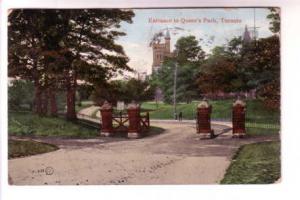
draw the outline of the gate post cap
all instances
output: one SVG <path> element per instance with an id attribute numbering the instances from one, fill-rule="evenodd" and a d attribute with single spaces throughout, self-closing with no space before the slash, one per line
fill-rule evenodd
<path id="1" fill-rule="evenodd" d="M 244 107 L 246 106 L 246 103 L 242 100 L 238 98 L 233 104 L 233 106 L 239 106 L 237 105 Z"/>
<path id="2" fill-rule="evenodd" d="M 101 110 L 107 110 L 112 109 L 112 105 L 107 101 L 105 100 L 102 106 L 101 105 Z"/>
<path id="3" fill-rule="evenodd" d="M 127 109 L 139 109 L 140 107 L 141 106 L 134 101 L 132 101 L 129 105 L 128 103 Z"/>
<path id="4" fill-rule="evenodd" d="M 197 107 L 198 108 L 208 108 L 210 106 L 207 100 L 205 99 L 204 99 L 201 101 L 200 102 Z"/>

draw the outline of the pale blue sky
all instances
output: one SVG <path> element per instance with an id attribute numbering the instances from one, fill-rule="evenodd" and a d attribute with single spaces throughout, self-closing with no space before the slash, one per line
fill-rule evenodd
<path id="1" fill-rule="evenodd" d="M 121 29 L 128 34 L 117 41 L 123 45 L 126 53 L 130 59 L 129 65 L 133 68 L 140 72 L 144 72 L 151 73 L 152 57 L 152 50 L 149 44 L 153 35 L 163 29 L 170 28 L 179 27 L 185 30 L 177 31 L 171 30 L 171 50 L 174 50 L 174 45 L 179 37 L 189 35 L 194 35 L 198 39 L 203 39 L 200 43 L 203 49 L 208 53 L 215 46 L 225 44 L 228 39 L 242 34 L 246 25 L 249 27 L 253 27 L 254 23 L 254 8 L 201 8 L 197 9 L 134 9 L 135 16 L 132 24 L 122 23 Z M 269 10 L 265 8 L 255 8 L 256 18 L 256 24 L 258 32 L 258 37 L 266 37 L 272 34 L 269 30 L 269 20 L 265 18 L 269 14 Z M 149 23 L 149 18 L 164 19 L 172 19 L 172 22 L 166 23 Z M 236 19 L 240 20 L 240 23 L 222 23 L 220 18 L 232 19 Z M 183 23 L 182 19 L 202 19 L 201 23 Z M 210 19 L 215 18 L 217 23 L 211 23 L 203 22 L 204 18 Z M 179 19 L 179 23 L 174 23 L 173 19 Z"/>

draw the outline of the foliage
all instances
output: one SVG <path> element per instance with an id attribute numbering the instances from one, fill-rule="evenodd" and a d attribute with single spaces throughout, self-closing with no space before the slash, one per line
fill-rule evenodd
<path id="1" fill-rule="evenodd" d="M 93 87 L 92 85 L 86 84 L 81 84 L 77 86 L 78 97 L 78 101 L 86 100 L 90 100 L 89 99 L 92 93 L 94 88 Z"/>
<path id="2" fill-rule="evenodd" d="M 66 90 L 67 106 L 67 118 L 72 119 L 76 118 L 75 109 L 75 92 L 78 79 L 83 80 L 92 84 L 102 84 L 117 73 L 121 73 L 124 70 L 131 70 L 127 64 L 128 59 L 121 45 L 116 44 L 115 39 L 126 34 L 120 30 L 120 23 L 125 22 L 132 23 L 132 18 L 134 14 L 131 10 L 111 9 L 79 9 L 75 10 L 67 9 L 63 10 L 47 9 L 49 10 L 16 9 L 9 15 L 9 76 L 13 77 L 17 76 L 26 79 L 34 81 L 36 87 L 55 88 L 62 88 Z M 36 99 L 40 98 L 37 93 Z"/>
<path id="3" fill-rule="evenodd" d="M 233 159 L 222 181 L 221 180 L 221 184 L 266 184 L 273 183 L 280 178 L 281 174 L 280 156 L 280 142 L 262 142 L 264 143 L 249 144 L 244 146 L 238 150 L 238 152 Z"/>
<path id="4" fill-rule="evenodd" d="M 255 95 L 265 102 L 265 105 L 272 109 L 278 109 L 280 104 L 280 45 L 279 38 L 276 34 L 267 38 L 261 38 L 257 40 L 253 40 L 247 43 L 242 43 L 241 38 L 234 38 L 228 42 L 227 47 L 219 46 L 215 47 L 201 66 L 197 79 L 197 83 L 199 88 L 202 93 L 235 92 L 254 90 L 258 91 Z"/>
<path id="5" fill-rule="evenodd" d="M 40 117 L 36 115 L 30 113 L 26 113 L 10 112 L 8 116 L 8 131 L 10 135 L 21 135 L 48 136 L 53 136 L 76 137 L 84 138 L 89 137 L 96 137 L 98 134 L 98 130 L 94 129 L 87 128 L 73 122 L 66 121 L 60 118 L 46 117 Z"/>
<path id="6" fill-rule="evenodd" d="M 176 49 L 173 53 L 174 57 L 170 58 L 164 60 L 162 67 L 158 71 L 158 72 L 153 74 L 151 78 L 151 84 L 155 87 L 160 88 L 163 92 L 165 102 L 170 103 L 173 101 L 174 74 L 175 68 L 176 63 L 177 65 L 177 78 L 176 99 L 179 101 L 191 102 L 192 99 L 198 96 L 198 91 L 195 83 L 196 75 L 199 70 L 199 65 L 204 61 L 205 54 L 195 37 L 195 36 L 180 37 L 175 45 Z"/>
<path id="7" fill-rule="evenodd" d="M 9 159 L 21 157 L 28 156 L 45 153 L 54 151 L 58 149 L 58 147 L 54 145 L 50 144 L 43 143 L 30 140 L 25 140 L 27 141 L 21 140 L 9 140 L 8 143 L 8 157 Z"/>
<path id="8" fill-rule="evenodd" d="M 126 103 L 128 103 L 134 100 L 134 101 L 141 102 L 143 101 L 152 99 L 154 95 L 154 88 L 150 85 L 148 80 L 145 80 L 145 81 L 133 78 L 132 78 L 128 80 L 117 80 L 111 81 L 107 84 L 99 86 L 93 93 L 92 95 L 93 101 L 97 103 L 97 104 L 101 104 L 104 100 L 107 100 L 115 105 L 117 101 L 123 101 Z"/>
<path id="9" fill-rule="evenodd" d="M 280 31 L 280 8 L 277 8 L 273 7 L 275 8 L 270 8 L 270 14 L 266 18 L 271 20 L 270 23 L 270 30 L 274 33 L 279 33 Z"/>
<path id="10" fill-rule="evenodd" d="M 8 105 L 10 110 L 15 110 L 26 109 L 26 108 L 30 110 L 32 109 L 33 100 L 34 92 L 34 87 L 32 83 L 33 82 L 21 80 L 13 80 L 9 83 L 12 85 L 8 87 Z"/>
<path id="11" fill-rule="evenodd" d="M 126 93 L 124 97 L 122 98 L 127 98 L 125 102 L 129 102 L 133 100 L 137 102 L 142 102 L 144 101 L 153 99 L 155 88 L 150 85 L 148 80 L 143 81 L 138 79 L 131 78 L 126 84 Z"/>
<path id="12" fill-rule="evenodd" d="M 175 55 L 175 56 L 179 65 L 183 65 L 186 63 L 193 63 L 198 64 L 202 62 L 205 57 L 205 52 L 204 52 L 199 44 L 199 42 L 197 41 L 195 36 L 189 35 L 191 36 L 182 37 L 178 39 L 175 45 L 175 47 L 176 49 L 174 53 L 178 55 Z"/>
<path id="13" fill-rule="evenodd" d="M 201 69 L 198 75 L 197 83 L 199 88 L 202 93 L 209 93 L 228 92 L 237 91 L 241 90 L 243 85 L 243 81 L 239 75 L 238 67 L 235 61 L 234 56 L 230 55 L 223 47 L 216 46 L 212 51 L 212 52 L 201 66 Z"/>
<path id="14" fill-rule="evenodd" d="M 257 95 L 264 101 L 266 106 L 274 109 L 279 108 L 280 104 L 280 42 L 278 36 L 275 35 L 267 38 L 262 38 L 258 40 L 253 42 L 245 47 L 242 53 L 240 65 L 243 67 L 244 73 L 247 80 L 247 86 L 250 88 L 254 88 L 258 91 Z"/>

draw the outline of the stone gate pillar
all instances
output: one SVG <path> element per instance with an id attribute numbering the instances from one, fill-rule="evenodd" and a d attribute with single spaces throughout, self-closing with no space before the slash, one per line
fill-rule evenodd
<path id="1" fill-rule="evenodd" d="M 140 111 L 140 106 L 134 102 L 133 102 L 129 104 L 127 108 L 128 118 L 129 123 L 128 132 L 128 138 L 134 139 L 142 137 L 141 136 L 141 127 L 140 120 L 141 122 Z"/>
<path id="2" fill-rule="evenodd" d="M 245 121 L 246 107 L 246 103 L 239 99 L 233 103 L 232 117 L 233 133 L 233 137 L 241 137 L 245 136 L 246 132 L 245 127 Z"/>
<path id="3" fill-rule="evenodd" d="M 113 111 L 112 105 L 106 101 L 105 101 L 103 105 L 102 105 L 100 109 L 102 122 L 101 130 L 100 135 L 105 136 L 111 136 L 113 133 L 112 117 Z"/>
<path id="4" fill-rule="evenodd" d="M 211 129 L 211 118 L 212 106 L 205 100 L 204 100 L 200 102 L 197 107 L 197 133 L 203 135 L 203 138 L 213 138 L 214 136 L 214 130 Z"/>

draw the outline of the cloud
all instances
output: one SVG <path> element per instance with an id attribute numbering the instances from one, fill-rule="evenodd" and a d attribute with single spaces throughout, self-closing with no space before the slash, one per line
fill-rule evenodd
<path id="1" fill-rule="evenodd" d="M 151 73 L 152 61 L 152 50 L 147 43 L 137 43 L 124 41 L 120 41 L 119 44 L 122 45 L 126 54 L 129 58 L 130 60 L 128 64 L 130 67 L 139 72 L 147 72 L 147 74 L 150 74 Z"/>

